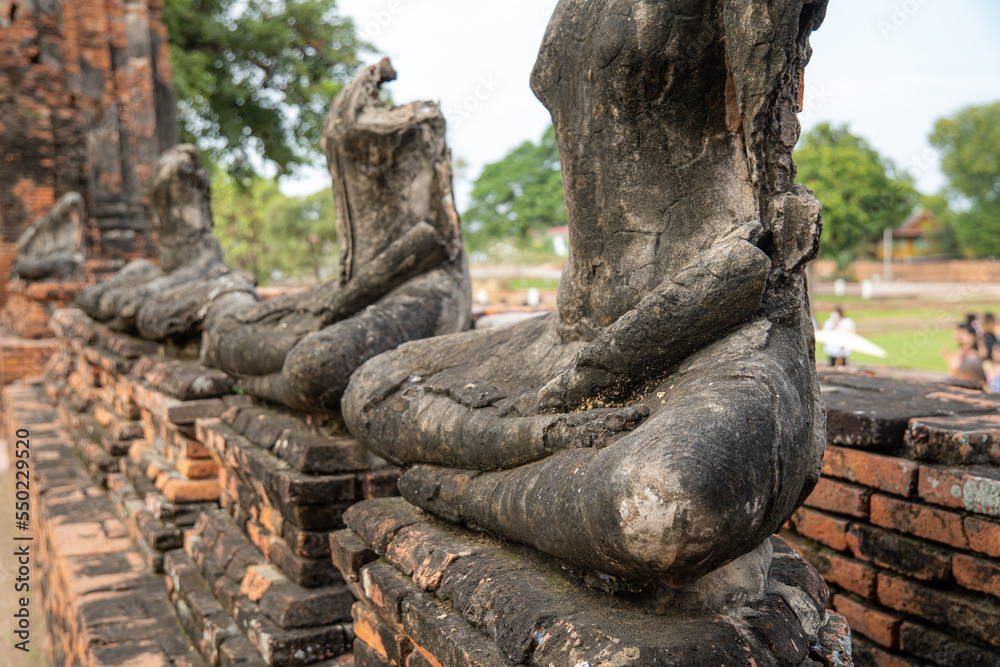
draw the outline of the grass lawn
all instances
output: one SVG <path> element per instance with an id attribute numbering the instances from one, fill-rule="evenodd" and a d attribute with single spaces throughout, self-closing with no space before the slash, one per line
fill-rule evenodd
<path id="1" fill-rule="evenodd" d="M 851 363 L 862 365 L 886 365 L 894 367 L 946 372 L 947 368 L 941 354 L 942 346 L 957 349 L 952 340 L 952 328 L 969 312 L 982 313 L 992 311 L 1000 314 L 1000 309 L 995 303 L 979 301 L 938 302 L 915 299 L 895 299 L 863 301 L 854 299 L 847 301 L 841 298 L 817 296 L 813 305 L 813 313 L 821 327 L 835 305 L 842 305 L 847 316 L 854 319 L 858 333 L 885 349 L 890 354 L 886 360 L 855 353 L 850 358 Z M 818 355 L 823 356 L 820 348 Z"/>

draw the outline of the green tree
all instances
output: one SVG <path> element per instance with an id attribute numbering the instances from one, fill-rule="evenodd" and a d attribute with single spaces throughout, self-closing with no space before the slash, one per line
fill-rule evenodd
<path id="1" fill-rule="evenodd" d="M 242 186 L 258 173 L 261 156 L 276 167 L 278 176 L 292 173 L 297 166 L 317 161 L 322 124 L 331 99 L 359 68 L 358 53 L 369 48 L 356 34 L 352 20 L 337 15 L 335 0 L 164 0 L 164 20 L 168 28 L 173 75 L 182 139 L 198 146 L 210 160 L 226 167 Z"/>
<path id="2" fill-rule="evenodd" d="M 288 197 L 281 193 L 273 180 L 253 179 L 248 187 L 239 185 L 228 174 L 220 173 L 214 177 L 212 186 L 214 230 L 222 245 L 227 265 L 254 274 L 260 284 L 266 284 L 274 278 L 293 279 L 312 278 L 318 281 L 335 277 L 338 257 L 334 206 L 329 191 L 322 191 L 306 197 Z"/>
<path id="3" fill-rule="evenodd" d="M 847 126 L 833 126 L 824 122 L 803 136 L 795 153 L 799 182 L 812 189 L 823 206 L 824 225 L 820 251 L 821 256 L 836 260 L 841 268 L 857 257 L 871 252 L 884 229 L 897 226 L 911 213 L 919 197 L 908 174 L 898 171 L 890 160 L 884 158 L 863 139 L 850 133 Z"/>
<path id="4" fill-rule="evenodd" d="M 323 190 L 305 197 L 285 197 L 268 211 L 269 218 L 265 224 L 265 240 L 272 258 L 268 270 L 270 274 L 277 271 L 287 278 L 311 278 L 318 282 L 328 280 L 337 276 L 339 256 L 338 252 L 335 208 L 333 199 L 329 190 Z"/>
<path id="5" fill-rule="evenodd" d="M 559 160 L 554 131 L 550 126 L 537 144 L 527 140 L 499 161 L 486 166 L 474 184 L 470 206 L 463 216 L 464 237 L 469 250 L 487 251 L 497 243 L 509 243 L 522 247 L 531 242 L 530 232 L 543 232 L 550 227 L 566 224 L 566 213 Z"/>
<path id="6" fill-rule="evenodd" d="M 940 255 L 961 255 L 962 249 L 958 237 L 958 232 L 954 213 L 945 195 L 940 193 L 933 195 L 921 195 L 918 206 L 931 212 L 939 222 L 940 228 L 931 234 L 930 242 Z"/>
<path id="7" fill-rule="evenodd" d="M 952 117 L 938 120 L 930 137 L 931 144 L 941 152 L 941 167 L 948 180 L 947 194 L 956 211 L 955 224 L 958 241 L 966 253 L 975 256 L 1000 256 L 1000 102 L 992 104 L 968 107 Z"/>

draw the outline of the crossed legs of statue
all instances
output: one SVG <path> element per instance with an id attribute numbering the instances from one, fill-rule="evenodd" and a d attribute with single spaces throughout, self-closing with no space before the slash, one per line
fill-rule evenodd
<path id="1" fill-rule="evenodd" d="M 401 465 L 413 465 L 399 484 L 406 499 L 447 519 L 473 526 L 534 547 L 576 565 L 614 575 L 654 577 L 674 585 L 688 583 L 755 549 L 787 519 L 814 477 L 823 450 L 810 430 L 819 416 L 801 321 L 772 321 L 728 311 L 734 321 L 726 334 L 686 357 L 670 360 L 669 347 L 647 337 L 648 350 L 621 363 L 657 362 L 646 385 L 626 388 L 606 384 L 613 370 L 581 365 L 594 341 L 562 341 L 558 313 L 505 327 L 410 343 L 370 361 L 357 371 L 342 401 L 348 427 L 374 452 Z M 755 251 L 745 240 L 729 239 L 689 265 L 719 278 L 719 289 L 730 292 L 755 281 L 743 271 L 726 275 L 724 267 L 740 266 L 740 252 L 754 267 Z M 664 314 L 652 307 L 643 312 L 632 311 L 619 319 L 648 331 L 672 331 L 647 320 Z M 698 320 L 669 312 L 688 324 L 684 335 L 699 337 Z M 688 284 L 680 278 L 662 291 L 677 306 L 676 284 Z M 613 340 L 604 341 L 614 353 L 628 347 Z M 611 391 L 627 398 L 602 400 Z M 719 322 L 705 322 L 706 333 Z"/>
<path id="2" fill-rule="evenodd" d="M 214 364 L 236 376 L 242 389 L 257 397 L 311 412 L 318 407 L 327 412 L 339 411 L 341 396 L 353 371 L 367 359 L 407 341 L 436 335 L 448 323 L 459 318 L 460 305 L 454 295 L 453 279 L 436 270 L 407 282 L 356 314 L 309 333 L 296 333 L 294 324 L 289 328 L 289 317 L 257 323 L 234 321 L 214 328 L 209 335 L 217 337 Z M 268 350 L 266 354 L 247 354 L 247 350 L 260 348 Z M 303 314 L 307 324 L 317 321 Z"/>

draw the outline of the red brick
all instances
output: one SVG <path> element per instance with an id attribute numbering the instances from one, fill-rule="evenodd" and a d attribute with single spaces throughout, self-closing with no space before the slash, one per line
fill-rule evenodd
<path id="1" fill-rule="evenodd" d="M 415 583 L 426 590 L 434 590 L 439 585 L 445 569 L 461 556 L 461 549 L 457 549 L 447 539 L 443 539 L 435 532 L 427 530 L 419 526 L 409 526 L 400 529 L 389 545 L 385 555 L 386 559 L 406 575 L 411 577 Z"/>
<path id="2" fill-rule="evenodd" d="M 994 557 L 1000 557 L 1000 523 L 977 517 L 966 517 L 964 521 L 964 529 L 969 543 L 970 549 Z"/>
<path id="3" fill-rule="evenodd" d="M 176 463 L 176 469 L 183 475 L 192 479 L 203 479 L 217 476 L 218 471 L 218 465 L 213 459 L 196 459 L 180 458 Z"/>
<path id="4" fill-rule="evenodd" d="M 795 536 L 783 534 L 782 538 L 820 573 L 826 581 L 863 597 L 871 599 L 875 599 L 878 572 L 874 567 L 862 562 L 836 553 L 822 547 L 813 547 Z"/>
<path id="5" fill-rule="evenodd" d="M 162 491 L 164 495 L 170 502 L 179 503 L 204 502 L 212 502 L 218 500 L 220 490 L 218 480 L 187 480 L 176 478 L 170 478 L 163 486 Z"/>
<path id="6" fill-rule="evenodd" d="M 866 519 L 869 515 L 869 504 L 873 490 L 864 487 L 820 477 L 814 490 L 804 502 L 805 506 Z"/>
<path id="7" fill-rule="evenodd" d="M 981 641 L 1000 646 L 1000 606 L 982 604 L 968 597 L 928 587 L 911 580 L 885 573 L 879 573 L 877 586 L 879 603 L 894 610 L 915 616 Z"/>
<path id="8" fill-rule="evenodd" d="M 919 580 L 950 583 L 952 579 L 952 566 L 951 559 L 954 552 L 928 543 L 920 539 L 899 535 L 893 532 L 864 524 L 854 524 L 849 528 L 846 538 L 849 547 L 854 556 L 862 560 L 873 562 L 879 566 Z"/>
<path id="9" fill-rule="evenodd" d="M 919 464 L 906 459 L 872 453 L 865 451 L 828 445 L 823 460 L 823 474 L 844 479 L 900 496 L 911 497 L 916 489 Z"/>
<path id="10" fill-rule="evenodd" d="M 961 549 L 968 548 L 968 542 L 965 536 L 961 515 L 951 512 L 896 499 L 876 494 L 871 500 L 871 522 L 875 525 L 943 543 Z"/>
<path id="11" fill-rule="evenodd" d="M 861 637 L 852 637 L 854 664 L 869 667 L 925 667 L 925 663 L 894 654 L 871 642 L 867 641 Z"/>
<path id="12" fill-rule="evenodd" d="M 846 595 L 836 594 L 833 598 L 833 608 L 847 619 L 853 632 L 859 632 L 874 641 L 889 648 L 899 648 L 899 629 L 904 617 L 875 607 L 868 603 L 855 600 Z"/>
<path id="13" fill-rule="evenodd" d="M 329 537 L 332 561 L 346 581 L 357 581 L 360 568 L 364 565 L 378 558 L 356 534 L 348 529 L 330 532 Z"/>
<path id="14" fill-rule="evenodd" d="M 413 649 L 413 644 L 407 636 L 386 623 L 371 606 L 363 602 L 357 602 L 352 606 L 353 629 L 357 638 L 373 649 L 375 653 L 389 660 L 396 665 L 403 665 L 408 655 Z"/>
<path id="15" fill-rule="evenodd" d="M 990 516 L 1000 516 L 1000 473 L 980 469 L 973 471 L 956 468 L 942 468 L 922 465 L 919 476 L 919 496 L 928 502 L 948 507 L 952 507 Z"/>
<path id="16" fill-rule="evenodd" d="M 961 554 L 956 554 L 952 561 L 953 571 L 956 581 L 966 589 L 989 594 L 1000 599 L 1000 564 L 990 561 Z"/>
<path id="17" fill-rule="evenodd" d="M 927 466 L 922 466 L 919 473 L 918 492 L 919 497 L 927 502 L 942 506 L 961 509 L 963 506 L 961 498 L 961 485 L 962 481 L 961 474 L 945 469 Z"/>
<path id="18" fill-rule="evenodd" d="M 900 647 L 903 652 L 921 657 L 924 661 L 943 667 L 987 667 L 1000 665 L 1000 653 L 987 650 L 977 645 L 972 645 L 927 626 L 909 621 L 905 621 L 900 628 Z"/>
<path id="19" fill-rule="evenodd" d="M 394 567 L 383 561 L 370 563 L 361 568 L 360 575 L 361 587 L 370 604 L 379 612 L 379 616 L 391 626 L 399 628 L 402 620 L 401 604 L 404 598 L 415 593 L 419 593 L 421 589 Z"/>
<path id="20" fill-rule="evenodd" d="M 944 507 L 955 507 L 962 510 L 962 473 L 956 470 L 926 466 L 920 466 L 920 479 L 916 490 L 922 500 Z"/>
<path id="21" fill-rule="evenodd" d="M 847 549 L 846 533 L 849 525 L 848 521 L 836 518 L 825 513 L 802 507 L 793 516 L 795 531 L 802 536 L 814 540 L 839 551 Z"/>

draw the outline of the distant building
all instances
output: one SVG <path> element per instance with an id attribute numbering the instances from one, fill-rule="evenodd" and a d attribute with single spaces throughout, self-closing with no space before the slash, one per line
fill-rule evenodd
<path id="1" fill-rule="evenodd" d="M 551 240 L 555 254 L 561 256 L 566 256 L 568 253 L 568 225 L 562 225 L 564 226 L 552 227 L 547 230 L 547 235 Z"/>
<path id="2" fill-rule="evenodd" d="M 941 229 L 941 224 L 929 210 L 924 209 L 910 217 L 899 226 L 891 231 L 892 243 L 892 260 L 905 260 L 917 257 L 931 256 L 939 254 L 935 238 Z M 878 240 L 877 258 L 884 259 L 883 240 Z"/>

